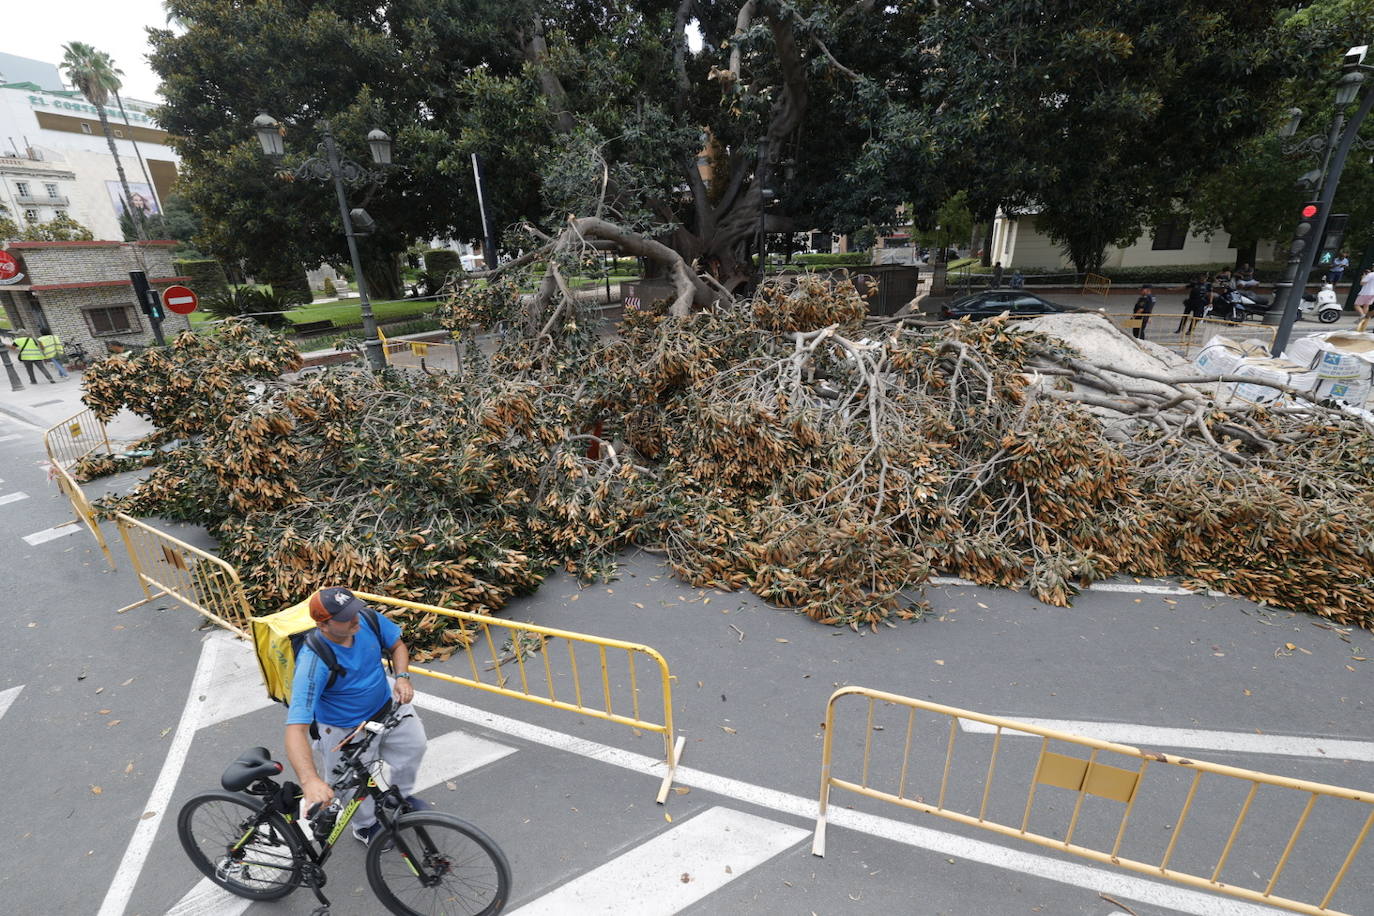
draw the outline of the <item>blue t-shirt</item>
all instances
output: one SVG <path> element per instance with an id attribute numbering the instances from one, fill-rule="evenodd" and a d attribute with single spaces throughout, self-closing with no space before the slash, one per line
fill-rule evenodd
<path id="1" fill-rule="evenodd" d="M 344 669 L 330 689 L 325 690 L 331 674 L 329 667 L 303 641 L 296 660 L 287 724 L 309 724 L 314 721 L 347 728 L 356 727 L 382 708 L 391 696 L 391 690 L 381 659 L 382 649 L 369 623 L 362 621 L 350 647 L 330 642 L 338 665 Z M 400 628 L 385 616 L 377 614 L 382 638 L 387 647 L 394 646 L 400 636 Z"/>

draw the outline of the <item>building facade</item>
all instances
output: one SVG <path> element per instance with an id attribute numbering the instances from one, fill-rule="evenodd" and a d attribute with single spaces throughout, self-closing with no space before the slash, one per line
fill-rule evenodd
<path id="1" fill-rule="evenodd" d="M 1103 266 L 1111 268 L 1147 267 L 1185 265 L 1233 264 L 1238 254 L 1228 233 L 1218 230 L 1209 238 L 1202 233 L 1194 232 L 1184 219 L 1149 229 L 1130 246 L 1107 246 Z M 990 260 L 1001 263 L 1005 268 L 1059 270 L 1072 270 L 1073 266 L 1056 242 L 1040 230 L 1036 213 L 1009 215 L 999 212 L 994 227 Z M 1263 257 L 1272 251 L 1273 242 L 1262 242 L 1258 250 Z"/>
<path id="2" fill-rule="evenodd" d="M 45 222 L 59 215 L 68 216 L 92 231 L 97 239 L 123 239 L 119 218 L 125 207 L 117 170 L 96 110 L 79 93 L 26 83 L 0 84 L 0 200 L 15 222 Z M 112 102 L 106 110 L 118 155 L 128 180 L 134 205 L 148 213 L 161 212 L 161 202 L 171 193 L 180 159 L 167 143 L 168 136 L 151 116 L 152 104 L 124 98 L 124 112 Z"/>
<path id="3" fill-rule="evenodd" d="M 189 278 L 174 275 L 172 252 L 176 242 L 134 243 L 107 241 L 48 242 L 10 242 L 4 251 L 20 263 L 18 281 L 0 286 L 0 304 L 13 329 L 34 332 L 46 326 L 67 344 L 79 343 L 92 357 L 105 355 L 115 345 L 148 345 L 154 342 L 153 331 L 134 294 L 129 271 L 144 270 L 151 285 L 160 292 L 170 285 L 187 282 Z M 162 324 L 167 339 L 191 327 L 188 317 L 168 312 Z"/>

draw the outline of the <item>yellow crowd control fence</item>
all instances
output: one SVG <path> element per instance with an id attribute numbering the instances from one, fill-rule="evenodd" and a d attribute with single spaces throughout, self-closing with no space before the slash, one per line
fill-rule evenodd
<path id="1" fill-rule="evenodd" d="M 104 536 L 101 530 L 93 507 L 76 481 L 65 467 L 54 461 L 51 466 L 51 472 L 57 481 L 59 488 L 69 499 L 72 504 L 76 517 L 70 524 L 85 524 L 94 537 L 111 568 L 116 568 L 114 561 Z"/>
<path id="2" fill-rule="evenodd" d="M 1370 854 L 1360 855 L 1374 822 L 1374 793 L 1172 756 L 852 685 L 836 691 L 829 699 L 825 724 L 819 811 L 812 853 L 823 856 L 830 791 L 839 789 L 1154 877 L 1300 913 L 1335 915 L 1336 897 L 1365 913 L 1370 886 L 1341 888 L 1359 858 L 1360 884 L 1369 884 Z"/>
<path id="3" fill-rule="evenodd" d="M 1222 335 L 1237 340 L 1256 340 L 1271 348 L 1278 328 L 1252 322 L 1237 322 L 1208 317 L 1198 318 L 1188 314 L 1155 312 L 1149 315 L 1109 314 L 1105 316 L 1125 332 L 1173 350 L 1187 357 L 1194 356 L 1213 336 Z"/>
<path id="4" fill-rule="evenodd" d="M 435 615 L 456 621 L 473 640 L 459 658 L 467 659 L 467 675 L 454 675 L 411 664 L 411 672 L 493 693 L 620 724 L 663 736 L 667 770 L 656 799 L 662 805 L 671 786 L 686 739 L 675 736 L 672 713 L 671 673 L 663 655 L 644 645 L 455 610 L 357 591 L 357 597 L 374 604 L 396 607 L 417 615 Z M 657 696 L 643 697 L 642 692 L 656 681 Z"/>
<path id="5" fill-rule="evenodd" d="M 217 624 L 249 639 L 252 613 L 237 571 L 225 561 L 123 513 L 116 513 L 115 520 L 146 598 L 120 609 L 122 613 L 164 596 L 173 598 Z"/>
<path id="6" fill-rule="evenodd" d="M 105 425 L 97 417 L 89 408 L 48 429 L 44 434 L 44 443 L 50 461 L 55 465 L 69 468 L 81 459 L 102 447 L 107 453 L 112 451 Z"/>
<path id="7" fill-rule="evenodd" d="M 1102 296 L 1105 299 L 1109 296 L 1112 284 L 1111 280 L 1104 276 L 1088 272 L 1085 276 L 1082 292 L 1085 295 L 1093 294 Z"/>

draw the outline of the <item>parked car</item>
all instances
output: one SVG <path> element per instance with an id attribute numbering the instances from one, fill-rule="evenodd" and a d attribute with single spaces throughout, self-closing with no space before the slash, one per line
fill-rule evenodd
<path id="1" fill-rule="evenodd" d="M 982 320 L 1007 312 L 1011 318 L 1029 318 L 1049 314 L 1084 311 L 1082 309 L 1052 302 L 1034 294 L 1012 289 L 994 289 L 960 297 L 944 305 L 941 312 L 942 317 L 952 319 L 968 317 L 974 320 Z"/>

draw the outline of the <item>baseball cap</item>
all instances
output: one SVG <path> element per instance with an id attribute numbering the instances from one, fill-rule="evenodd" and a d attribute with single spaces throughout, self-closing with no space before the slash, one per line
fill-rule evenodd
<path id="1" fill-rule="evenodd" d="M 343 623 L 351 622 L 366 605 L 348 589 L 343 587 L 328 587 L 318 591 L 309 599 L 309 609 L 312 618 L 318 622 L 323 622 L 330 619 Z"/>

